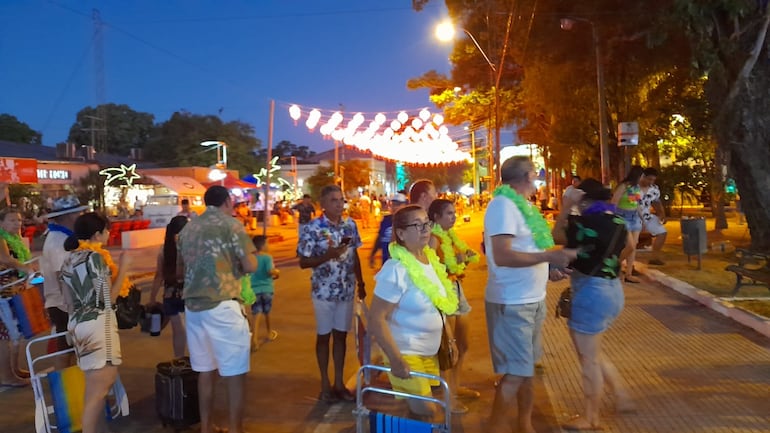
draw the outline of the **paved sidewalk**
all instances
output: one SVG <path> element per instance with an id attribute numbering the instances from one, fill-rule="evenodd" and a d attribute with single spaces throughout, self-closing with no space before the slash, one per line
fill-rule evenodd
<path id="1" fill-rule="evenodd" d="M 626 284 L 626 306 L 619 319 L 605 336 L 604 351 L 620 371 L 638 406 L 637 414 L 613 415 L 613 404 L 606 397 L 602 413 L 608 432 L 770 432 L 770 340 L 763 336 L 663 286 L 646 282 L 642 284 Z M 544 363 L 546 367 L 544 378 L 555 412 L 561 421 L 580 410 L 582 394 L 578 364 L 564 321 L 552 317 L 546 322 Z M 549 303 L 553 306 L 565 282 L 549 287 Z"/>
<path id="2" fill-rule="evenodd" d="M 639 408 L 636 414 L 613 415 L 609 398 L 602 411 L 607 432 L 770 432 L 770 340 L 657 283 L 646 280 L 641 284 L 626 284 L 627 306 L 616 324 L 605 336 L 605 351 L 620 370 Z M 283 273 L 277 283 L 272 321 L 280 337 L 262 348 L 252 357 L 252 371 L 248 377 L 247 432 L 353 432 L 352 404 L 327 405 L 317 402 L 318 375 L 313 354 L 314 322 L 308 295 L 310 270 L 299 270 L 293 257 L 296 235 L 274 245 L 274 253 Z M 580 410 L 582 398 L 579 368 L 564 320 L 555 318 L 550 313 L 545 326 L 544 373 L 537 376 L 535 427 L 539 433 L 560 432 L 559 424 Z M 160 426 L 154 411 L 154 365 L 171 357 L 170 328 L 155 339 L 135 329 L 121 332 L 125 364 L 119 368 L 131 402 L 131 415 L 110 425 L 114 433 L 157 433 L 171 431 Z M 470 413 L 454 417 L 453 432 L 483 432 L 492 402 L 495 377 L 491 370 L 484 315 L 483 289 L 487 270 L 483 264 L 470 267 L 465 285 L 472 307 L 471 347 L 463 373 L 463 383 L 480 391 L 482 398 L 468 403 Z M 0 433 L 32 432 L 34 421 L 32 391 L 28 389 L 0 389 Z M 129 251 L 134 256 L 137 271 L 153 270 L 156 248 Z M 480 231 L 474 222 L 457 229 L 470 245 L 479 245 Z M 549 285 L 548 305 L 551 310 L 567 281 Z M 360 253 L 365 264 L 374 232 L 365 231 L 365 249 Z M 352 375 L 357 365 L 353 353 L 348 353 L 346 375 Z M 364 271 L 371 292 L 373 271 L 365 265 Z M 225 399 L 223 391 L 216 396 Z"/>

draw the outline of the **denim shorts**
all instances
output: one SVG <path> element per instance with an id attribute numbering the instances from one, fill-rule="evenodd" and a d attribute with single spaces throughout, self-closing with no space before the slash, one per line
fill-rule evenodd
<path id="1" fill-rule="evenodd" d="M 535 364 L 542 354 L 542 327 L 546 312 L 545 300 L 533 303 L 516 305 L 509 305 L 486 302 L 486 315 L 489 341 L 491 356 L 495 373 L 526 377 L 534 376 Z"/>
<path id="2" fill-rule="evenodd" d="M 617 215 L 623 218 L 626 224 L 626 227 L 629 232 L 640 232 L 642 228 L 642 221 L 640 216 L 637 210 L 633 210 L 619 209 L 615 210 Z"/>
<path id="3" fill-rule="evenodd" d="M 610 279 L 589 276 L 575 271 L 571 275 L 572 300 L 571 317 L 568 321 L 568 326 L 574 331 L 585 334 L 598 334 L 606 331 L 622 310 L 624 303 L 624 295 L 621 283 L 618 278 Z"/>

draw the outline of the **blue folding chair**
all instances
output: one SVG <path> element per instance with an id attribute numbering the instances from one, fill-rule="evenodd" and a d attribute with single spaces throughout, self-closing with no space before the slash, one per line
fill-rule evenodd
<path id="1" fill-rule="evenodd" d="M 365 433 L 365 426 L 369 425 L 369 433 L 451 433 L 451 395 L 447 382 L 439 376 L 418 372 L 410 372 L 413 376 L 426 378 L 433 381 L 438 381 L 443 391 L 443 399 L 427 396 L 411 394 L 380 387 L 367 383 L 366 378 L 372 371 L 381 372 L 390 372 L 390 368 L 377 365 L 363 365 L 358 371 L 356 389 L 357 403 L 353 413 L 356 418 L 356 433 Z M 423 400 L 434 403 L 441 407 L 444 414 L 444 423 L 427 422 L 376 412 L 365 407 L 364 400 L 364 395 L 371 392 L 409 399 Z"/>

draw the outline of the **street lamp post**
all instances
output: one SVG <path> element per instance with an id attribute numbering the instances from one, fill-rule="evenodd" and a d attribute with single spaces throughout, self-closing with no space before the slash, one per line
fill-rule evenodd
<path id="1" fill-rule="evenodd" d="M 609 159 L 609 149 L 607 135 L 608 132 L 607 121 L 606 100 L 601 51 L 598 30 L 594 22 L 586 18 L 574 17 L 560 19 L 560 27 L 564 30 L 570 31 L 576 21 L 583 22 L 590 24 L 592 31 L 592 38 L 595 51 L 597 83 L 599 127 L 601 178 L 603 184 L 608 185 L 610 180 Z"/>
<path id="2" fill-rule="evenodd" d="M 499 85 L 499 79 L 496 81 L 495 76 L 499 77 L 498 68 L 491 61 L 474 36 L 465 28 L 460 29 L 468 36 L 487 63 L 490 68 L 490 83 L 494 85 L 493 92 L 493 117 L 495 132 L 495 140 L 494 151 L 489 146 L 489 163 L 488 174 L 490 178 L 490 190 L 494 188 L 499 177 L 500 163 L 500 136 L 499 113 L 499 95 L 498 91 Z M 436 27 L 435 34 L 438 39 L 442 41 L 448 41 L 454 39 L 455 35 L 455 26 L 450 22 L 443 22 Z"/>
<path id="3" fill-rule="evenodd" d="M 217 154 L 217 159 L 216 168 L 221 171 L 218 174 L 213 171 L 209 174 L 209 178 L 215 181 L 219 180 L 223 186 L 226 175 L 227 163 L 227 145 L 224 141 L 208 140 L 200 143 L 201 146 L 206 147 L 216 146 Z"/>

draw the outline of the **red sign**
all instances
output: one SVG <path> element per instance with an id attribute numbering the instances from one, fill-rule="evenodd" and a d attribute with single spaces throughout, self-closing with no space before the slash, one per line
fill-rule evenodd
<path id="1" fill-rule="evenodd" d="M 24 184 L 26 183 L 31 184 L 38 183 L 37 170 L 37 161 L 33 159 L 0 158 L 0 183 Z"/>

